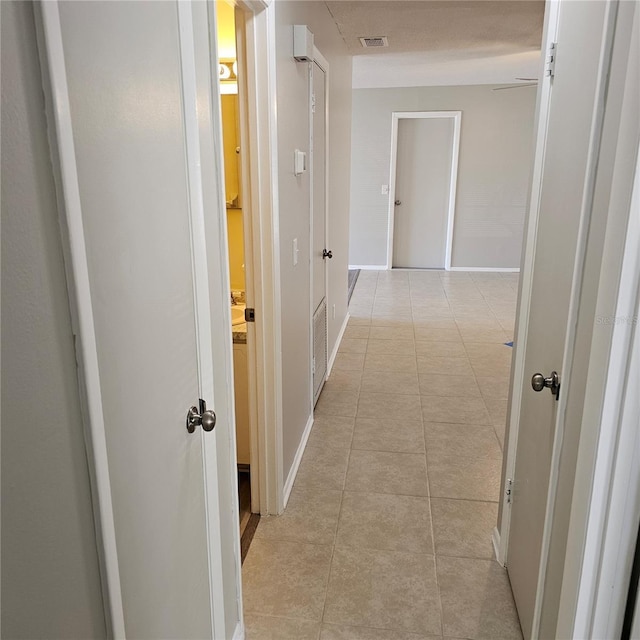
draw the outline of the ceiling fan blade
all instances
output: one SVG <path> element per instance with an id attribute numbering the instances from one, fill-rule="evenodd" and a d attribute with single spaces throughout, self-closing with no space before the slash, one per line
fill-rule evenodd
<path id="1" fill-rule="evenodd" d="M 525 87 L 537 86 L 539 84 L 536 82 L 529 82 L 527 83 L 523 83 L 498 87 L 493 88 L 492 90 L 495 91 L 513 89 Z"/>

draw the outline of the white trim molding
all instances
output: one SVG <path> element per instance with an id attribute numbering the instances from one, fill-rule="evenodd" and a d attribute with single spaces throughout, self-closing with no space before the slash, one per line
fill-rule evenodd
<path id="1" fill-rule="evenodd" d="M 640 333 L 638 329 L 638 314 L 640 310 L 640 219 L 637 213 L 640 209 L 640 165 L 636 158 L 636 173 L 617 303 L 612 319 L 613 329 L 593 477 L 591 494 L 574 627 L 574 637 L 615 637 L 620 635 L 640 518 L 640 411 L 638 391 L 640 387 Z"/>
<path id="2" fill-rule="evenodd" d="M 495 557 L 498 563 L 504 566 L 504 562 L 502 562 L 500 555 L 501 543 L 501 539 L 500 532 L 497 526 L 492 530 L 492 543 Z"/>
<path id="3" fill-rule="evenodd" d="M 385 265 L 348 265 L 348 269 L 351 270 L 357 270 L 355 269 L 364 270 L 386 270 L 389 268 Z"/>
<path id="4" fill-rule="evenodd" d="M 259 505 L 261 515 L 280 514 L 284 504 L 282 377 L 281 346 L 280 238 L 279 229 L 278 169 L 276 100 L 275 3 L 245 0 L 238 4 L 244 12 L 244 33 L 248 134 L 245 146 L 249 160 L 249 196 L 252 209 L 251 226 L 254 278 L 253 286 L 254 304 L 260 316 L 254 326 L 255 342 L 257 426 L 254 431 L 252 465 L 256 457 L 259 477 Z"/>
<path id="5" fill-rule="evenodd" d="M 242 621 L 240 621 L 237 625 L 234 632 L 233 636 L 233 640 L 244 640 L 245 638 L 245 630 L 244 625 Z"/>
<path id="6" fill-rule="evenodd" d="M 313 412 L 309 417 L 291 467 L 284 486 L 283 509 L 286 508 L 298 471 L 314 422 Z"/>
<path id="7" fill-rule="evenodd" d="M 398 142 L 398 125 L 400 119 L 422 119 L 449 118 L 453 119 L 452 153 L 448 203 L 444 269 L 450 271 L 451 265 L 457 183 L 462 111 L 437 111 L 399 112 L 393 111 L 392 118 L 391 154 L 389 190 L 388 231 L 387 260 L 386 269 L 393 269 L 393 253 L 396 185 Z"/>
<path id="8" fill-rule="evenodd" d="M 339 347 L 342 340 L 347 327 L 350 316 L 349 312 L 347 312 L 343 323 L 336 340 L 333 351 L 328 362 L 327 371 L 327 378 L 329 378 L 334 364 L 336 359 Z"/>
<path id="9" fill-rule="evenodd" d="M 508 273 L 520 273 L 520 267 L 514 267 L 516 268 L 508 267 L 450 267 L 449 270 L 451 271 L 464 272 L 485 272 Z"/>

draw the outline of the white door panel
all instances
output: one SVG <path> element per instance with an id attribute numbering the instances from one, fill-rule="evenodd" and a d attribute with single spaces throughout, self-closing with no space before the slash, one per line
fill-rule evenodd
<path id="1" fill-rule="evenodd" d="M 524 348 L 524 379 L 520 410 L 507 567 L 525 638 L 531 637 L 538 580 L 558 403 L 548 388 L 539 393 L 533 390 L 530 381 L 533 374 L 538 372 L 548 377 L 553 370 L 559 372 L 562 386 L 562 368 L 581 215 L 588 181 L 588 163 L 598 77 L 594 70 L 598 68 L 599 48 L 591 44 L 602 39 L 605 3 L 581 3 L 563 2 L 558 27 L 558 54 L 552 86 L 540 203 L 526 344 L 515 348 Z"/>
<path id="2" fill-rule="evenodd" d="M 206 510 L 217 503 L 215 486 L 205 492 L 205 470 L 211 484 L 216 476 L 215 433 L 204 434 L 200 427 L 191 435 L 184 426 L 187 410 L 206 392 L 209 408 L 213 410 L 211 356 L 199 357 L 200 349 L 212 349 L 208 323 L 197 321 L 195 292 L 208 290 L 201 254 L 204 243 L 194 242 L 194 231 L 203 228 L 203 217 L 223 215 L 205 204 L 193 167 L 199 163 L 198 128 L 208 127 L 206 137 L 212 137 L 208 85 L 197 91 L 192 13 L 178 10 L 177 2 L 64 2 L 58 4 L 68 95 L 55 95 L 62 87 L 53 85 L 56 109 L 68 101 L 68 118 L 72 134 L 91 299 L 78 302 L 92 307 L 106 445 L 125 633 L 130 638 L 198 638 L 223 637 L 224 621 L 220 595 L 213 593 L 213 586 L 222 582 L 219 557 L 220 531 L 210 529 L 215 520 Z M 43 12 L 44 21 L 55 20 L 55 9 Z M 70 167 L 61 155 L 63 173 Z M 200 93 L 196 114 L 195 91 Z"/>
<path id="3" fill-rule="evenodd" d="M 444 268 L 446 250 L 454 133 L 454 120 L 450 118 L 401 118 L 398 122 L 395 199 L 398 204 L 394 208 L 393 267 L 406 268 Z"/>
<path id="4" fill-rule="evenodd" d="M 313 253 L 313 295 L 312 312 L 317 309 L 326 294 L 326 273 L 323 252 L 326 247 L 326 166 L 325 145 L 326 141 L 325 100 L 325 73 L 315 61 L 312 66 L 314 103 L 313 112 L 312 154 L 313 190 Z"/>
<path id="5" fill-rule="evenodd" d="M 327 353 L 326 258 L 322 254 L 327 247 L 326 230 L 326 72 L 315 62 L 311 64 L 312 70 L 312 190 L 313 196 L 312 211 L 312 325 L 313 341 L 312 356 L 314 364 L 313 380 L 314 405 L 318 398 L 326 377 L 327 365 Z"/>

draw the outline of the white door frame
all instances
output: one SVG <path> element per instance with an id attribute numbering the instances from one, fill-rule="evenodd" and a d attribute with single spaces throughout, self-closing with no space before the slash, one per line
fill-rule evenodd
<path id="1" fill-rule="evenodd" d="M 602 411 L 599 421 L 601 426 L 594 466 L 589 476 L 592 486 L 573 631 L 573 637 L 615 637 L 620 635 L 640 517 L 640 435 L 637 428 L 640 423 L 640 403 L 637 396 L 640 385 L 640 333 L 637 328 L 640 298 L 640 216 L 640 164 L 636 155 L 635 185 L 630 209 L 617 303 L 613 316 L 605 318 L 613 322 L 609 363 L 596 362 L 600 370 L 608 368 Z"/>
<path id="2" fill-rule="evenodd" d="M 396 177 L 397 171 L 398 133 L 398 124 L 400 119 L 416 119 L 449 118 L 453 119 L 454 128 L 452 143 L 451 178 L 449 186 L 449 203 L 447 215 L 447 226 L 445 252 L 445 270 L 451 270 L 452 249 L 455 211 L 461 125 L 462 111 L 424 111 L 420 112 L 392 112 L 391 160 L 390 173 L 388 224 L 387 269 L 393 269 L 393 248 L 394 234 Z"/>
<path id="3" fill-rule="evenodd" d="M 324 162 L 325 166 L 325 210 L 324 214 L 325 228 L 325 244 L 328 237 L 328 223 L 327 206 L 329 195 L 328 189 L 329 153 L 329 63 L 314 44 L 313 52 L 314 60 L 309 63 L 310 74 L 309 79 L 309 102 L 310 142 L 313 138 L 313 78 L 314 70 L 313 65 L 317 63 L 325 75 L 325 106 L 323 115 L 325 120 Z M 314 226 L 313 222 L 314 210 L 314 184 L 315 140 L 313 145 L 314 152 L 311 159 L 310 190 L 310 247 L 312 253 L 314 246 Z M 314 334 L 313 319 L 315 311 L 313 299 L 314 281 L 313 262 L 312 258 L 310 273 L 310 316 L 312 324 L 310 335 L 310 361 L 313 365 L 315 351 L 314 344 Z M 323 262 L 325 289 L 325 325 L 326 329 L 325 354 L 327 366 L 325 372 L 325 383 L 328 377 L 328 266 L 326 258 Z M 313 416 L 314 404 L 314 375 L 312 370 L 310 377 L 310 396 L 311 400 L 310 415 Z"/>
<path id="4" fill-rule="evenodd" d="M 600 210 L 607 213 L 599 275 L 599 284 L 589 358 L 572 505 L 567 534 L 572 543 L 566 560 L 559 605 L 558 635 L 570 637 L 619 637 L 622 630 L 628 590 L 640 519 L 640 404 L 637 391 L 640 387 L 640 335 L 638 329 L 640 293 L 640 132 L 637 117 L 639 105 L 639 86 L 640 10 L 629 3 L 619 3 L 609 85 L 614 93 L 612 115 L 605 113 L 608 139 L 615 138 L 617 144 L 610 160 L 611 174 L 602 180 L 596 195 Z"/>
<path id="5" fill-rule="evenodd" d="M 36 21 L 48 120 L 52 160 L 56 182 L 73 329 L 76 336 L 80 391 L 94 505 L 94 516 L 101 570 L 106 623 L 110 637 L 125 638 L 126 634 L 111 491 L 97 347 L 79 186 L 58 1 L 39 3 Z M 200 134 L 196 107 L 197 91 L 192 6 L 188 3 L 178 3 L 178 22 L 180 38 L 188 184 L 192 205 L 189 209 L 194 285 L 198 366 L 201 397 L 214 400 L 214 372 L 211 310 L 221 308 L 221 298 L 228 302 L 228 283 L 220 287 L 220 271 L 215 267 L 210 271 L 208 259 L 205 212 L 202 203 L 203 174 L 200 159 Z M 218 457 L 226 454 L 235 465 L 235 450 L 218 450 L 215 436 L 199 430 L 202 439 L 208 550 L 210 599 L 212 631 L 215 638 L 228 636 L 225 626 L 220 529 L 223 525 L 237 527 L 238 513 L 234 511 L 235 518 L 221 518 L 218 489 Z M 232 372 L 231 349 L 216 349 L 216 367 Z M 224 210 L 222 171 L 220 163 L 213 178 L 220 212 Z M 228 425 L 233 424 L 232 404 L 226 399 L 216 409 L 219 419 Z M 221 155 L 221 114 L 213 108 L 214 134 Z M 209 25 L 210 42 L 215 43 L 215 4 L 208 0 L 207 9 L 212 19 Z M 214 253 L 226 259 L 226 234 L 218 234 Z M 241 597 L 239 544 L 237 545 L 236 570 L 236 598 Z M 210 85 L 212 106 L 219 102 L 216 76 L 212 74 Z M 241 600 L 235 632 L 241 628 Z M 230 314 L 223 318 L 230 334 Z"/>
<path id="6" fill-rule="evenodd" d="M 245 264 L 249 269 L 248 301 L 256 308 L 256 322 L 248 325 L 248 333 L 253 330 L 254 340 L 248 339 L 248 362 L 250 393 L 250 414 L 251 468 L 258 471 L 252 474 L 252 509 L 264 515 L 280 514 L 284 507 L 283 448 L 281 334 L 280 248 L 278 183 L 277 132 L 276 109 L 275 4 L 266 0 L 237 0 L 236 5 L 243 14 L 237 29 L 243 45 L 238 51 L 241 74 L 239 91 L 245 91 L 246 100 L 240 100 L 241 132 L 244 147 L 243 158 L 243 186 L 245 205 L 250 212 L 249 220 L 245 220 L 245 233 L 250 235 L 252 248 L 249 255 L 245 254 Z M 259 486 L 254 490 L 253 477 Z"/>

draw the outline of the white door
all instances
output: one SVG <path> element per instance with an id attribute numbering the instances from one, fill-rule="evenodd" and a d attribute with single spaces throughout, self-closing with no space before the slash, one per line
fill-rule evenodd
<path id="1" fill-rule="evenodd" d="M 217 429 L 206 434 L 199 425 L 192 434 L 186 428 L 187 410 L 204 399 L 212 410 L 220 408 L 214 404 L 212 356 L 228 362 L 230 355 L 219 352 L 211 338 L 204 233 L 205 217 L 221 219 L 221 184 L 213 198 L 199 170 L 212 165 L 214 125 L 219 117 L 212 100 L 208 20 L 207 5 L 193 6 L 175 2 L 43 2 L 43 19 L 70 244 L 70 253 L 78 304 L 81 341 L 101 512 L 107 516 L 101 532 L 105 547 L 110 614 L 114 635 L 135 638 L 229 638 L 240 618 L 235 584 L 224 585 L 223 556 L 233 559 L 236 549 L 233 540 L 223 549 L 219 509 L 218 440 L 230 426 L 223 414 Z M 211 319 L 229 336 L 228 305 Z M 208 183 L 217 183 L 212 171 Z M 225 251 L 223 241 L 215 251 Z"/>
<path id="2" fill-rule="evenodd" d="M 531 380 L 535 372 L 549 378 L 555 370 L 560 378 L 560 395 L 566 383 L 562 371 L 582 208 L 588 204 L 589 154 L 597 91 L 600 46 L 605 28 L 605 3 L 585 2 L 561 2 L 557 36 L 559 54 L 555 64 L 555 75 L 551 81 L 551 94 L 542 177 L 532 279 L 530 285 L 530 307 L 527 336 L 516 336 L 516 349 L 524 349 L 524 377 L 519 418 L 508 549 L 507 567 L 525 639 L 531 637 L 536 598 L 557 412 L 561 404 L 548 388 L 535 392 Z M 541 112 L 538 127 L 543 128 L 548 114 Z M 527 283 L 523 281 L 523 296 L 527 295 Z"/>
<path id="3" fill-rule="evenodd" d="M 312 300 L 313 326 L 313 381 L 314 403 L 318 398 L 326 377 L 327 363 L 326 261 L 332 255 L 326 243 L 326 70 L 315 60 L 311 65 L 312 73 L 312 136 L 311 140 L 312 200 Z"/>
<path id="4" fill-rule="evenodd" d="M 451 188 L 454 141 L 454 118 L 400 118 L 398 122 L 393 241 L 393 267 L 404 268 L 436 268 L 441 269 L 445 267 Z"/>

